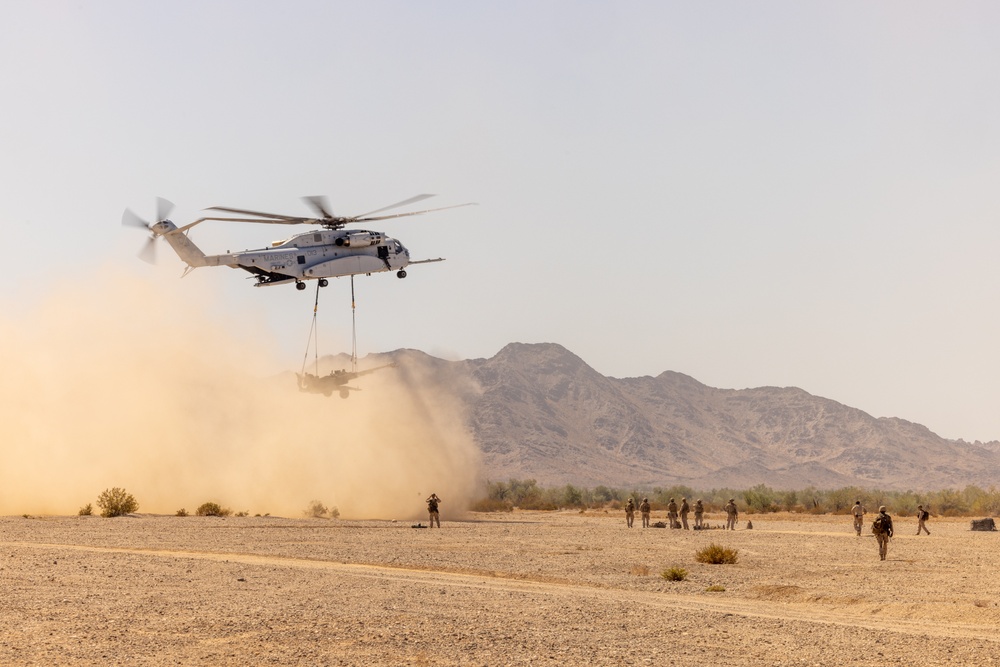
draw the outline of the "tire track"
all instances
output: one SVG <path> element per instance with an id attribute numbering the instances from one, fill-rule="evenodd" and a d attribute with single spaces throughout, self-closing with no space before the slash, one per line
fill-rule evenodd
<path id="1" fill-rule="evenodd" d="M 925 637 L 970 638 L 1000 644 L 993 625 L 905 619 L 891 616 L 865 616 L 856 609 L 832 609 L 805 602 L 781 602 L 609 588 L 581 582 L 558 581 L 494 572 L 477 572 L 411 568 L 382 564 L 365 564 L 243 553 L 113 547 L 26 542 L 0 542 L 0 546 L 34 549 L 65 550 L 88 553 L 125 554 L 164 558 L 236 563 L 247 565 L 321 570 L 351 577 L 431 587 L 448 587 L 535 595 L 606 604 L 638 604 L 654 609 L 721 615 L 730 615 L 803 624 L 822 624 Z"/>

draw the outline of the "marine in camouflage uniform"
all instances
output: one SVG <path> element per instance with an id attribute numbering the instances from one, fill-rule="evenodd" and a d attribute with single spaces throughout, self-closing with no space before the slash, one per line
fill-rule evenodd
<path id="1" fill-rule="evenodd" d="M 701 499 L 699 499 L 695 502 L 694 509 L 694 527 L 698 529 L 702 528 L 704 509 L 703 503 Z"/>
<path id="2" fill-rule="evenodd" d="M 851 511 L 854 518 L 854 528 L 858 536 L 861 536 L 863 525 L 863 518 L 866 513 L 865 509 L 861 504 L 859 499 L 855 504 Z"/>
<path id="3" fill-rule="evenodd" d="M 629 528 L 633 527 L 635 507 L 634 500 L 630 497 L 627 502 L 625 506 L 625 510 L 627 525 Z"/>
<path id="4" fill-rule="evenodd" d="M 436 522 L 438 528 L 440 528 L 439 510 L 438 507 L 441 501 L 433 492 L 430 497 L 427 498 L 426 502 L 429 515 L 429 527 L 433 528 Z"/>
<path id="5" fill-rule="evenodd" d="M 678 507 L 673 497 L 670 500 L 667 507 L 668 519 L 671 529 L 678 527 L 679 524 L 677 519 L 678 515 Z"/>
<path id="6" fill-rule="evenodd" d="M 688 515 L 690 508 L 688 502 L 686 498 L 682 498 L 682 500 L 679 512 L 683 529 L 688 530 L 689 529 L 688 522 Z"/>
<path id="7" fill-rule="evenodd" d="M 925 510 L 924 510 L 922 505 L 918 505 L 917 511 L 918 527 L 916 535 L 920 536 L 922 529 L 928 536 L 930 533 L 925 524 L 926 521 L 929 517 L 929 513 Z"/>
<path id="8" fill-rule="evenodd" d="M 738 517 L 738 510 L 735 504 L 735 500 L 731 498 L 725 507 L 725 509 L 727 516 L 726 530 L 735 530 Z"/>
<path id="9" fill-rule="evenodd" d="M 648 498 L 643 498 L 642 502 L 640 503 L 639 508 L 641 515 L 643 528 L 649 527 L 650 523 L 650 517 L 651 507 Z"/>
<path id="10" fill-rule="evenodd" d="M 875 524 L 873 521 L 873 531 L 875 534 L 879 548 L 880 561 L 886 560 L 888 545 L 890 539 L 893 535 L 893 527 L 891 517 L 887 514 L 885 505 L 879 508 L 879 514 L 876 518 L 875 522 L 879 522 L 882 526 L 882 530 L 875 532 Z"/>

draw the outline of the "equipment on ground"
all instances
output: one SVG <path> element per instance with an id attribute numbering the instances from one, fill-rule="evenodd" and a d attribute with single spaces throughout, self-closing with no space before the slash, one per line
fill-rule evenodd
<path id="1" fill-rule="evenodd" d="M 352 216 L 334 216 L 324 197 L 305 197 L 305 201 L 317 215 L 312 217 L 283 215 L 226 207 L 211 207 L 207 209 L 246 217 L 203 217 L 180 228 L 167 218 L 174 205 L 158 197 L 156 222 L 149 223 L 127 208 L 123 214 L 122 225 L 144 228 L 152 235 L 138 256 L 146 261 L 153 262 L 156 239 L 164 238 L 187 265 L 183 275 L 201 266 L 227 266 L 244 270 L 254 275 L 256 287 L 293 284 L 301 290 L 306 288 L 304 281 L 316 278 L 321 286 L 327 286 L 327 278 L 395 271 L 398 278 L 406 278 L 408 265 L 443 261 L 443 258 L 411 261 L 409 251 L 397 240 L 377 231 L 343 229 L 348 225 L 411 216 L 475 204 L 469 203 L 419 211 L 382 215 L 375 214 L 424 200 L 435 195 L 422 194 L 364 214 Z M 316 225 L 321 228 L 276 241 L 268 248 L 216 255 L 207 255 L 188 238 L 190 228 L 206 221 L 218 221 L 291 225 L 303 224 Z"/>

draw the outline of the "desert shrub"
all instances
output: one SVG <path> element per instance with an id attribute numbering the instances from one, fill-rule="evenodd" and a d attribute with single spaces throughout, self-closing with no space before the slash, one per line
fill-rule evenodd
<path id="1" fill-rule="evenodd" d="M 688 572 L 686 569 L 675 566 L 665 570 L 661 574 L 662 578 L 669 581 L 683 581 L 688 577 Z"/>
<path id="2" fill-rule="evenodd" d="M 104 490 L 97 499 L 97 504 L 101 511 L 101 517 L 116 517 L 136 512 L 139 506 L 134 496 L 128 493 L 124 489 L 117 487 Z"/>
<path id="3" fill-rule="evenodd" d="M 188 513 L 185 508 L 180 508 L 182 509 L 177 510 L 175 514 L 175 516 L 182 517 L 187 517 Z"/>
<path id="4" fill-rule="evenodd" d="M 249 512 L 247 511 L 241 511 L 235 513 L 234 516 L 239 517 L 245 517 L 249 516 Z"/>
<path id="5" fill-rule="evenodd" d="M 324 505 L 320 500 L 312 500 L 304 511 L 305 516 L 315 518 L 322 518 L 331 515 L 331 510 Z"/>
<path id="6" fill-rule="evenodd" d="M 217 502 L 206 502 L 197 508 L 196 513 L 199 516 L 212 516 L 221 517 L 230 516 L 232 513 L 231 509 L 221 507 Z"/>
<path id="7" fill-rule="evenodd" d="M 711 564 L 735 564 L 738 559 L 738 550 L 712 543 L 695 553 L 695 558 L 697 562 Z"/>
<path id="8" fill-rule="evenodd" d="M 80 516 L 93 516 L 93 509 L 92 504 L 89 503 L 79 509 L 78 514 Z"/>
<path id="9" fill-rule="evenodd" d="M 705 592 L 723 592 L 726 590 L 724 586 L 715 584 L 717 585 L 712 585 L 707 587 Z"/>
<path id="10" fill-rule="evenodd" d="M 637 576 L 648 576 L 650 573 L 650 568 L 648 565 L 638 564 L 633 564 L 630 569 L 630 574 Z"/>
<path id="11" fill-rule="evenodd" d="M 511 512 L 514 508 L 510 501 L 491 498 L 483 498 L 473 503 L 470 509 L 475 512 Z"/>

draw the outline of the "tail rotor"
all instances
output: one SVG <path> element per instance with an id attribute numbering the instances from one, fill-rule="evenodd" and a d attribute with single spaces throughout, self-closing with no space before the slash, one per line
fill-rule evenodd
<path id="1" fill-rule="evenodd" d="M 122 217 L 122 225 L 125 226 L 142 228 L 150 232 L 150 236 L 137 255 L 144 261 L 151 264 L 155 263 L 156 255 L 156 239 L 161 235 L 155 230 L 155 225 L 161 222 L 166 221 L 174 206 L 171 202 L 163 198 L 157 197 L 156 213 L 157 219 L 152 223 L 145 220 L 130 209 L 125 210 Z"/>

